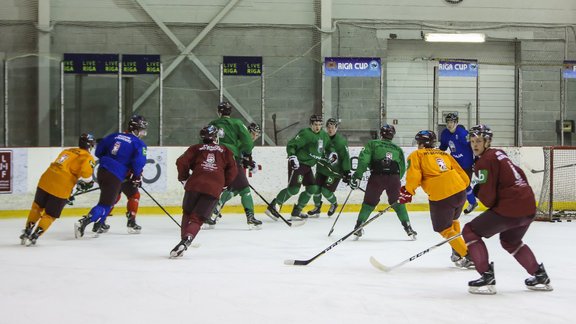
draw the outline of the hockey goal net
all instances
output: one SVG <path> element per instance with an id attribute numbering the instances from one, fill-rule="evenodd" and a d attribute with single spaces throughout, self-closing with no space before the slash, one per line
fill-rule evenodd
<path id="1" fill-rule="evenodd" d="M 532 173 L 536 173 L 543 172 L 543 181 L 538 206 L 537 220 L 557 221 L 565 219 L 568 220 L 576 219 L 576 147 L 561 146 L 543 147 L 544 159 L 544 170 L 532 170 Z"/>

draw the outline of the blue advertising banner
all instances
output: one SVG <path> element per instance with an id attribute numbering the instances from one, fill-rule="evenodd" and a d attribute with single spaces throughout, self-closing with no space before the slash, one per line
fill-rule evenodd
<path id="1" fill-rule="evenodd" d="M 380 77 L 381 73 L 381 62 L 380 58 L 360 57 L 326 57 L 324 63 L 325 71 L 325 75 L 329 77 Z"/>
<path id="2" fill-rule="evenodd" d="M 118 74 L 118 70 L 119 54 L 88 54 L 82 53 L 78 54 L 74 53 L 64 53 L 63 61 L 64 65 L 64 73 L 87 74 Z"/>
<path id="3" fill-rule="evenodd" d="M 151 55 L 129 54 L 122 54 L 122 70 L 123 74 L 159 74 L 161 61 L 160 60 L 160 55 Z"/>
<path id="4" fill-rule="evenodd" d="M 439 68 L 438 75 L 445 77 L 478 77 L 478 64 L 476 60 L 440 60 L 439 63 Z"/>
<path id="5" fill-rule="evenodd" d="M 226 75 L 249 76 L 262 76 L 262 56 L 223 56 L 223 74 Z"/>
<path id="6" fill-rule="evenodd" d="M 576 61 L 564 61 L 563 66 L 563 78 L 567 79 L 576 78 Z"/>

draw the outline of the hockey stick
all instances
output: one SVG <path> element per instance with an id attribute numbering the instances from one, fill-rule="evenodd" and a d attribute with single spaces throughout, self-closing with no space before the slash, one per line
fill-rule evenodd
<path id="1" fill-rule="evenodd" d="M 181 226 L 166 210 L 157 200 L 153 198 L 151 194 L 143 187 L 140 187 L 140 189 L 142 189 L 157 205 L 181 228 Z"/>
<path id="2" fill-rule="evenodd" d="M 385 272 L 389 272 L 396 268 L 400 267 L 405 264 L 410 262 L 426 254 L 432 250 L 441 246 L 463 235 L 460 233 L 449 238 L 426 249 L 395 265 L 390 267 L 383 265 L 372 256 L 370 258 L 370 263 L 376 268 L 380 270 Z"/>
<path id="3" fill-rule="evenodd" d="M 354 189 L 351 189 L 340 210 L 328 234 L 328 236 L 330 236 L 334 230 L 335 225 L 339 218 L 344 208 L 344 207 L 349 199 L 350 196 Z"/>
<path id="4" fill-rule="evenodd" d="M 570 164 L 556 167 L 553 169 L 558 169 L 570 167 L 576 166 L 576 162 L 575 164 Z M 535 174 L 537 173 L 541 173 L 545 171 L 545 169 L 539 170 L 537 170 L 531 169 L 531 173 Z"/>
<path id="5" fill-rule="evenodd" d="M 395 203 L 380 211 L 375 215 L 346 235 L 340 239 L 333 243 L 325 249 L 310 259 L 306 260 L 295 260 L 289 259 L 284 261 L 284 264 L 289 265 L 307 265 L 336 246 L 345 240 L 356 232 L 360 230 L 379 217 L 390 209 L 398 203 Z"/>
<path id="6" fill-rule="evenodd" d="M 293 226 L 295 227 L 303 225 L 305 221 L 300 221 L 296 223 L 293 223 L 287 220 L 277 211 L 276 211 L 274 207 L 270 205 L 270 204 L 250 183 L 249 186 L 252 190 L 255 193 L 263 200 L 273 213 L 275 216 L 283 220 L 287 225 L 291 227 Z"/>
<path id="7" fill-rule="evenodd" d="M 75 200 L 75 197 L 79 195 L 80 195 L 100 189 L 100 187 L 96 187 L 87 190 L 81 191 L 83 190 L 76 190 L 67 200 L 67 204 L 72 205 Z"/>

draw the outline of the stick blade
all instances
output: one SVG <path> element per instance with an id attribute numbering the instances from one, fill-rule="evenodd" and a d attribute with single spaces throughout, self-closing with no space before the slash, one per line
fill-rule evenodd
<path id="1" fill-rule="evenodd" d="M 384 265 L 377 260 L 372 256 L 371 256 L 369 261 L 375 268 L 384 272 L 390 272 L 391 270 L 391 268 Z"/>
<path id="2" fill-rule="evenodd" d="M 289 260 L 285 260 L 284 263 L 286 265 L 306 265 L 310 262 L 307 260 L 297 260 L 287 259 Z"/>
<path id="3" fill-rule="evenodd" d="M 301 219 L 303 220 L 299 220 L 295 221 L 289 220 L 290 226 L 293 227 L 298 227 L 302 226 L 306 223 L 306 219 Z"/>

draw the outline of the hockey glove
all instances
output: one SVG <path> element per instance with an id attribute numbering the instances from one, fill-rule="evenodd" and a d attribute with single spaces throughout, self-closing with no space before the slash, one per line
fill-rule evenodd
<path id="1" fill-rule="evenodd" d="M 295 156 L 290 156 L 288 159 L 290 168 L 293 170 L 295 170 L 299 169 L 300 165 L 297 157 Z"/>
<path id="2" fill-rule="evenodd" d="M 350 185 L 350 183 L 352 179 L 352 173 L 350 172 L 345 172 L 343 175 L 342 180 L 344 183 Z"/>
<path id="3" fill-rule="evenodd" d="M 354 190 L 358 188 L 359 188 L 360 183 L 360 179 L 356 178 L 352 178 L 349 183 L 350 188 Z"/>
<path id="4" fill-rule="evenodd" d="M 134 188 L 138 188 L 141 187 L 142 183 L 142 181 L 141 176 L 137 176 L 133 175 L 130 178 L 129 182 L 130 182 Z"/>
<path id="5" fill-rule="evenodd" d="M 251 172 L 255 173 L 257 170 L 257 166 L 255 161 L 253 161 L 252 156 L 251 154 L 243 154 L 242 161 L 242 166 L 246 169 L 247 169 Z"/>
<path id="6" fill-rule="evenodd" d="M 337 163 L 338 159 L 338 154 L 335 152 L 331 152 L 328 157 L 328 160 L 330 164 L 335 165 L 333 164 Z"/>
<path id="7" fill-rule="evenodd" d="M 88 182 L 87 182 L 83 180 L 79 180 L 77 184 L 76 189 L 78 191 L 86 191 L 90 189 L 94 186 L 94 181 L 92 180 Z"/>
<path id="8" fill-rule="evenodd" d="M 412 197 L 413 195 L 408 192 L 405 187 L 406 186 L 402 186 L 400 190 L 400 195 L 398 201 L 400 204 L 404 204 L 409 203 L 412 201 Z"/>

